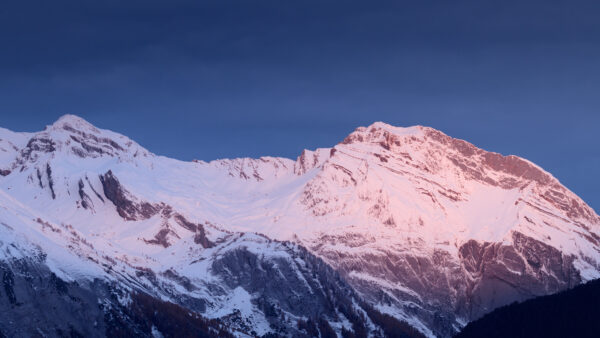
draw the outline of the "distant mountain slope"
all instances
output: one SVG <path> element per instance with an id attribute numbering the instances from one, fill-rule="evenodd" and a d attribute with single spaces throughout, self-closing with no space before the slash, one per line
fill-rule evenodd
<path id="1" fill-rule="evenodd" d="M 526 159 L 489 152 L 425 126 L 399 128 L 379 122 L 358 128 L 334 147 L 303 151 L 296 160 L 273 157 L 184 162 L 156 155 L 125 136 L 95 127 L 77 116 L 66 115 L 40 132 L 23 134 L 0 129 L 0 258 L 9 261 L 43 253 L 46 267 L 62 280 L 81 283 L 96 279 L 114 282 L 131 291 L 140 292 L 178 304 L 206 317 L 230 323 L 238 333 L 264 334 L 312 330 L 313 318 L 323 318 L 337 335 L 350 332 L 384 336 L 389 318 L 405 322 L 428 336 L 451 337 L 469 322 L 505 304 L 561 291 L 600 276 L 600 216 L 550 174 Z"/>
<path id="2" fill-rule="evenodd" d="M 493 338 L 516 337 L 598 337 L 600 333 L 600 280 L 595 280 L 568 290 L 552 295 L 539 297 L 520 303 L 514 303 L 497 309 L 477 320 L 468 324 L 455 338 L 486 337 Z"/>

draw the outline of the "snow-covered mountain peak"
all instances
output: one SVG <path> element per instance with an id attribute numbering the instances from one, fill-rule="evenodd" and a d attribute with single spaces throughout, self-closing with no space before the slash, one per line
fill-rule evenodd
<path id="1" fill-rule="evenodd" d="M 423 137 L 423 131 L 428 128 L 420 126 L 404 127 L 396 127 L 383 122 L 376 122 L 367 127 L 359 127 L 342 141 L 343 144 L 356 143 L 375 143 L 385 141 L 393 138 L 394 140 L 405 137 Z"/>
<path id="2" fill-rule="evenodd" d="M 447 176 L 457 174 L 466 179 L 471 179 L 507 189 L 511 189 L 532 182 L 547 186 L 557 187 L 561 185 L 552 175 L 533 163 L 517 156 L 511 155 L 505 156 L 501 154 L 481 149 L 466 141 L 448 136 L 442 132 L 431 127 L 417 126 L 404 128 L 391 126 L 382 122 L 376 122 L 368 127 L 359 127 L 341 142 L 336 148 L 371 154 L 378 158 L 381 162 L 390 163 L 390 157 L 401 155 L 402 159 L 395 166 L 409 165 L 428 174 Z"/>
<path id="3" fill-rule="evenodd" d="M 43 131 L 33 134 L 26 144 L 20 151 L 19 157 L 13 166 L 17 166 L 38 161 L 45 161 L 59 157 L 83 159 L 88 158 L 96 158 L 115 159 L 119 161 L 131 162 L 138 158 L 152 156 L 150 152 L 125 136 L 111 131 L 97 128 L 85 120 L 75 115 L 64 115 L 52 124 L 46 127 Z"/>
<path id="4" fill-rule="evenodd" d="M 84 119 L 78 116 L 71 114 L 65 114 L 52 124 L 47 126 L 45 130 L 54 130 L 67 129 L 65 130 L 74 129 L 83 132 L 88 132 L 96 134 L 100 134 L 101 132 L 100 130 Z"/>
<path id="5" fill-rule="evenodd" d="M 395 126 L 381 121 L 377 121 L 366 127 L 361 127 L 357 129 L 363 128 L 372 132 L 376 130 L 383 130 L 395 134 L 399 136 L 417 136 L 422 135 L 422 131 L 425 129 L 433 129 L 425 126 L 417 125 L 406 127 Z"/>
<path id="6" fill-rule="evenodd" d="M 394 127 L 381 122 L 377 122 L 367 127 L 359 127 L 331 150 L 319 173 L 306 186 L 303 192 L 302 204 L 315 215 L 338 219 L 342 216 L 353 217 L 363 212 L 365 219 L 386 226 L 415 223 L 427 223 L 426 218 L 432 217 L 430 223 L 442 226 L 438 219 L 452 218 L 452 209 L 460 210 L 456 217 L 463 223 L 466 215 L 474 216 L 469 236 L 480 231 L 478 218 L 483 209 L 475 202 L 480 199 L 488 199 L 489 214 L 496 214 L 497 203 L 513 203 L 516 215 L 520 215 L 520 204 L 534 209 L 542 206 L 558 219 L 569 219 L 599 227 L 600 219 L 588 205 L 551 175 L 533 163 L 514 155 L 506 156 L 478 148 L 469 142 L 451 137 L 438 130 L 429 127 L 417 126 L 405 128 Z M 509 235 L 512 228 L 503 226 L 490 230 L 495 241 Z M 461 234 L 464 230 L 452 230 L 451 239 Z M 414 212 L 415 208 L 419 208 L 418 215 L 407 216 Z M 439 230 L 437 225 L 431 228 L 432 233 Z M 481 238 L 493 239 L 488 233 Z M 425 233 L 421 228 L 419 237 Z M 363 208 L 370 203 L 370 209 Z M 430 238 L 440 238 L 437 234 Z"/>

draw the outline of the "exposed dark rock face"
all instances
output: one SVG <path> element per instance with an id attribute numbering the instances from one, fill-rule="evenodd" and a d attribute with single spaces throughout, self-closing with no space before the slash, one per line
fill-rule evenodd
<path id="1" fill-rule="evenodd" d="M 162 273 L 162 275 L 170 279 L 175 281 L 180 285 L 184 287 L 187 291 L 193 291 L 197 289 L 197 288 L 187 277 L 177 274 L 174 270 L 170 269 Z M 202 311 L 204 310 L 203 308 Z"/>
<path id="2" fill-rule="evenodd" d="M 174 218 L 177 223 L 183 227 L 188 230 L 196 233 L 194 236 L 194 243 L 201 245 L 205 248 L 209 248 L 215 245 L 206 237 L 206 233 L 203 224 L 195 224 L 189 221 L 183 216 L 180 214 L 174 214 Z"/>
<path id="3" fill-rule="evenodd" d="M 363 297 L 372 302 L 399 306 L 405 313 L 417 315 L 437 336 L 447 337 L 454 335 L 460 327 L 455 324 L 460 319 L 470 321 L 478 318 L 496 308 L 513 302 L 554 293 L 574 286 L 581 282 L 581 277 L 573 265 L 574 257 L 563 255 L 559 250 L 517 232 L 512 234 L 514 245 L 509 245 L 471 240 L 463 244 L 459 249 L 459 259 L 458 263 L 448 252 L 437 250 L 430 256 L 420 256 L 409 253 L 401 254 L 391 252 L 357 256 L 344 255 L 338 252 L 323 251 L 318 247 L 312 248 L 333 265 Z M 380 276 L 391 283 L 407 287 L 383 291 L 380 286 L 364 279 L 353 277 L 353 273 L 365 273 L 371 276 Z M 396 299 L 404 300 L 405 304 L 397 303 Z M 350 244 L 354 243 L 353 238 L 347 238 Z M 414 290 L 414 294 L 405 290 Z"/>
<path id="4" fill-rule="evenodd" d="M 466 295 L 466 280 L 459 263 L 454 261 L 448 253 L 441 251 L 436 252 L 432 257 L 414 255 L 410 253 L 399 254 L 394 252 L 382 252 L 359 256 L 342 254 L 338 252 L 323 252 L 319 253 L 341 273 L 355 290 L 370 303 L 388 305 L 399 308 L 405 313 L 418 318 L 427 325 L 430 330 L 439 336 L 445 337 L 453 335 L 456 331 L 453 326 L 460 315 L 457 311 L 458 305 L 457 295 Z M 354 274 L 365 274 L 389 281 L 389 285 L 401 285 L 400 289 L 384 287 L 368 279 L 362 279 Z"/>
<path id="5" fill-rule="evenodd" d="M 158 208 L 162 208 L 162 212 L 161 215 L 163 219 L 163 223 L 161 229 L 155 234 L 154 238 L 148 240 L 144 240 L 146 243 L 151 244 L 160 245 L 166 248 L 172 244 L 170 241 L 169 237 L 179 239 L 180 237 L 173 227 L 173 222 L 187 230 L 194 233 L 194 242 L 205 248 L 210 248 L 215 246 L 215 243 L 211 242 L 206 235 L 206 233 L 203 225 L 199 223 L 193 223 L 189 221 L 179 213 L 174 213 L 171 207 L 162 203 Z"/>
<path id="6" fill-rule="evenodd" d="M 39 168 L 36 168 L 36 172 L 38 181 L 39 187 L 43 189 L 44 187 L 44 185 L 42 181 L 42 174 Z"/>
<path id="7" fill-rule="evenodd" d="M 186 229 L 192 232 L 196 232 L 200 226 L 201 227 L 203 226 L 200 224 L 195 224 L 191 222 L 190 222 L 183 216 L 177 213 L 174 217 L 175 221 L 180 225 Z"/>
<path id="8" fill-rule="evenodd" d="M 597 337 L 600 330 L 600 306 L 600 280 L 596 280 L 556 294 L 532 299 L 521 303 L 515 303 L 499 308 L 477 320 L 468 324 L 456 337 L 460 338 L 481 337 L 497 338 L 512 337 L 518 338 L 541 337 Z"/>
<path id="9" fill-rule="evenodd" d="M 49 188 L 51 192 L 51 195 L 53 199 L 56 199 L 56 196 L 54 188 L 54 182 L 52 176 L 52 172 L 51 168 L 49 164 L 46 164 L 46 173 L 48 181 Z"/>
<path id="10" fill-rule="evenodd" d="M 19 164 L 24 164 L 25 161 L 35 161 L 38 157 L 38 153 L 48 153 L 56 151 L 56 143 L 50 138 L 43 135 L 37 135 L 30 139 L 25 148 L 22 149 L 20 154 L 21 158 Z"/>
<path id="11" fill-rule="evenodd" d="M 335 306 L 334 301 L 349 302 L 353 292 L 332 269 L 317 259 L 308 259 L 306 252 L 302 260 L 315 265 L 304 268 L 299 264 L 292 267 L 293 262 L 282 259 L 264 260 L 259 256 L 245 249 L 240 249 L 227 252 L 222 258 L 214 262 L 212 266 L 213 271 L 222 278 L 230 288 L 241 286 L 250 293 L 261 292 L 266 306 L 272 305 L 297 315 L 313 313 L 317 316 L 335 316 Z M 297 270 L 301 272 L 308 284 L 304 283 L 297 273 Z M 269 299 L 277 300 L 277 305 L 273 304 Z M 335 300 L 330 298 L 338 293 Z M 316 273 L 316 278 L 310 274 Z M 314 292 L 311 296 L 310 289 Z"/>
<path id="12" fill-rule="evenodd" d="M 11 170 L 5 169 L 0 169 L 0 176 L 8 176 L 11 172 Z"/>
<path id="13" fill-rule="evenodd" d="M 89 144 L 79 138 L 75 136 L 71 135 L 71 139 L 76 142 L 80 144 L 82 148 L 86 151 L 81 157 L 86 157 L 89 155 L 92 157 L 96 157 L 93 155 L 101 155 L 105 154 L 105 153 L 102 148 L 96 147 Z"/>
<path id="14" fill-rule="evenodd" d="M 194 237 L 194 242 L 197 244 L 201 245 L 205 248 L 209 248 L 213 246 L 214 246 L 214 244 L 208 240 L 206 236 L 203 228 L 202 228 L 200 229 L 199 229 L 197 234 Z"/>
<path id="15" fill-rule="evenodd" d="M 47 162 L 45 170 L 45 179 L 47 180 L 48 186 L 52 199 L 56 199 L 56 194 L 54 188 L 54 181 L 52 175 L 52 170 L 49 164 Z M 38 184 L 41 189 L 44 189 L 45 187 L 43 180 L 44 178 L 42 172 L 38 166 L 36 169 L 36 175 Z"/>
<path id="16" fill-rule="evenodd" d="M 559 250 L 517 232 L 513 232 L 513 246 L 507 246 L 500 243 L 479 243 L 472 241 L 465 243 L 459 250 L 463 266 L 470 276 L 467 292 L 467 300 L 465 304 L 469 319 L 475 319 L 496 308 L 512 302 L 557 292 L 581 283 L 581 277 L 573 265 L 573 257 L 564 256 Z"/>
<path id="17" fill-rule="evenodd" d="M 83 140 L 90 140 L 88 141 L 99 145 L 107 150 L 113 150 L 124 151 L 124 148 L 118 144 L 118 143 L 111 139 L 97 136 L 91 133 L 87 133 L 76 129 L 72 127 L 68 123 L 63 125 L 63 129 L 72 133 L 76 135 L 69 136 L 76 142 L 81 144 L 83 148 L 90 152 L 95 152 L 99 154 L 103 154 L 106 152 L 99 147 L 95 147 L 88 144 Z"/>
<path id="18" fill-rule="evenodd" d="M 90 208 L 92 206 L 92 202 L 90 197 L 85 193 L 84 189 L 85 185 L 82 179 L 81 178 L 78 182 L 78 191 L 80 198 L 81 206 L 86 209 Z"/>
<path id="19" fill-rule="evenodd" d="M 132 200 L 129 193 L 124 189 L 117 178 L 113 174 L 111 170 L 103 175 L 100 175 L 100 180 L 102 184 L 105 196 L 109 200 L 116 206 L 118 214 L 123 218 L 127 220 L 137 220 L 150 218 L 160 211 L 160 206 L 156 206 L 146 202 L 137 203 Z"/>
<path id="20" fill-rule="evenodd" d="M 340 313 L 352 323 L 352 333 L 346 332 L 352 337 L 366 337 L 368 324 L 364 315 L 358 311 L 353 304 L 358 302 L 366 316 L 380 328 L 369 335 L 379 337 L 421 337 L 420 333 L 408 325 L 392 317 L 380 313 L 365 303 L 360 298 L 338 273 L 323 261 L 310 253 L 302 247 L 284 242 L 294 260 L 276 257 L 269 259 L 251 252 L 244 248 L 228 251 L 212 264 L 212 271 L 220 276 L 229 288 L 243 287 L 248 293 L 261 295 L 254 301 L 262 310 L 278 335 L 306 336 L 315 336 L 310 324 L 311 320 L 324 331 L 319 330 L 321 337 L 327 336 L 329 324 L 320 323 L 322 319 L 340 320 Z M 289 313 L 296 316 L 309 318 L 309 325 L 304 322 L 285 322 L 283 313 Z M 399 335 L 386 335 L 390 332 L 395 332 Z"/>
<path id="21" fill-rule="evenodd" d="M 160 245 L 166 248 L 171 245 L 167 236 L 171 235 L 178 237 L 169 227 L 169 219 L 172 217 L 175 223 L 186 229 L 195 233 L 193 241 L 207 249 L 215 245 L 208 239 L 203 225 L 190 222 L 185 217 L 178 213 L 174 213 L 171 207 L 162 203 L 158 205 L 154 205 L 147 202 L 136 202 L 134 197 L 122 186 L 110 169 L 106 174 L 100 175 L 100 179 L 106 198 L 114 204 L 117 209 L 118 214 L 123 218 L 131 221 L 147 219 L 161 212 L 164 219 L 164 225 L 153 238 L 145 241 L 146 243 Z M 91 200 L 83 190 L 83 181 L 79 180 L 79 193 L 82 201 L 82 205 L 85 209 L 90 205 Z M 102 201 L 104 200 L 99 196 Z"/>
<path id="22" fill-rule="evenodd" d="M 146 243 L 160 245 L 166 248 L 170 246 L 170 244 L 167 237 L 171 231 L 167 228 L 163 228 L 157 233 L 153 239 L 149 240 L 145 240 Z"/>
<path id="23" fill-rule="evenodd" d="M 66 283 L 48 270 L 43 263 L 32 259 L 22 259 L 0 262 L 0 271 L 2 271 L 5 294 L 0 296 L 0 324 L 0 330 L 8 337 L 59 336 L 70 336 L 103 337 L 105 329 L 103 310 L 97 305 L 102 296 L 109 296 L 109 291 L 106 285 L 98 284 L 89 289 L 82 287 L 76 283 Z"/>
<path id="24" fill-rule="evenodd" d="M 99 199 L 104 203 L 104 198 L 99 194 L 91 183 L 88 177 L 86 176 L 85 178 L 88 185 L 94 193 L 98 198 Z"/>

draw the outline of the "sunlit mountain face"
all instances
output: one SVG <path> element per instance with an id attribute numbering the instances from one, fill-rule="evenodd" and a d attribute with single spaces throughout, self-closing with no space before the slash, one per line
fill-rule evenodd
<path id="1" fill-rule="evenodd" d="M 268 157 L 185 162 L 155 155 L 124 135 L 98 128 L 76 116 L 68 114 L 38 133 L 19 133 L 0 128 L 0 263 L 4 286 L 0 299 L 0 332 L 6 336 L 67 335 L 99 336 L 125 334 L 140 336 L 176 335 L 185 331 L 207 336 L 342 336 L 346 337 L 451 336 L 470 322 L 503 305 L 567 289 L 600 276 L 600 216 L 549 173 L 526 159 L 489 152 L 431 128 L 419 126 L 401 128 L 378 122 L 357 129 L 333 147 L 304 151 L 295 159 Z"/>

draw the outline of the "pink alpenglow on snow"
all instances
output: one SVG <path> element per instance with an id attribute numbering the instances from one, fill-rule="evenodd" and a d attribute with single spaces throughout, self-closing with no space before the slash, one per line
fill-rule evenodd
<path id="1" fill-rule="evenodd" d="M 18 133 L 0 128 L 0 255 L 4 261 L 44 254 L 43 264 L 59 279 L 84 285 L 97 280 L 116 282 L 128 290 L 140 290 L 211 318 L 227 321 L 238 334 L 274 332 L 272 312 L 287 318 L 280 325 L 297 329 L 296 321 L 308 318 L 306 308 L 327 309 L 318 300 L 322 288 L 347 292 L 348 304 L 329 311 L 326 320 L 333 331 L 354 330 L 348 309 L 368 314 L 372 309 L 407 323 L 426 336 L 450 336 L 467 323 L 500 306 L 544 294 L 554 293 L 600 276 L 600 217 L 583 201 L 549 173 L 526 159 L 489 152 L 431 128 L 419 126 L 402 128 L 379 122 L 357 129 L 332 148 L 303 151 L 296 159 L 268 157 L 185 162 L 155 155 L 123 135 L 95 127 L 75 115 L 67 115 L 38 133 Z M 278 275 L 277 288 L 301 295 L 314 295 L 314 305 L 306 300 L 288 304 L 281 296 L 256 286 L 266 283 L 265 270 Z M 372 335 L 386 331 L 373 315 L 363 327 Z M 129 304 L 127 296 L 118 304 Z"/>

